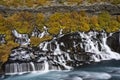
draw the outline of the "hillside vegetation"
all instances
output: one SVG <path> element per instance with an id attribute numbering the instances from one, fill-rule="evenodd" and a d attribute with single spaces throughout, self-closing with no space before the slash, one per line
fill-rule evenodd
<path id="1" fill-rule="evenodd" d="M 75 5 L 88 4 L 92 4 L 98 2 L 96 3 L 104 2 L 111 3 L 116 5 L 120 3 L 120 0 L 0 0 L 0 5 L 2 5 L 8 7 L 14 7 L 14 8 L 18 7 L 22 8 L 20 7 L 24 8 L 25 7 L 35 8 L 41 6 L 47 6 L 62 5 Z"/>

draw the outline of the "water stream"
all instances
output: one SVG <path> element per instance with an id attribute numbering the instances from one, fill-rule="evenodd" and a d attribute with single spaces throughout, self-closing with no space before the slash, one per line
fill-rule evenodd
<path id="1" fill-rule="evenodd" d="M 84 65 L 80 67 L 78 67 L 72 70 L 55 71 L 48 71 L 50 72 L 43 71 L 39 71 L 35 73 L 19 74 L 20 75 L 7 76 L 3 79 L 1 78 L 0 80 L 120 80 L 120 61 L 112 60 L 108 61 L 104 61 L 88 65 Z"/>

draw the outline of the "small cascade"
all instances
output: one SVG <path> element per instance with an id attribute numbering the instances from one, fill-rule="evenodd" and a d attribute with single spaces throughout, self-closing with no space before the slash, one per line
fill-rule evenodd
<path id="1" fill-rule="evenodd" d="M 61 37 L 64 36 L 63 29 L 60 29 L 59 33 L 57 37 Z"/>
<path id="2" fill-rule="evenodd" d="M 103 37 L 102 40 L 103 45 L 104 49 L 103 47 L 104 51 L 109 55 L 105 56 L 105 58 L 106 60 L 106 57 L 112 59 L 110 58 L 116 59 L 120 59 L 120 54 L 115 52 L 111 51 L 110 47 L 107 45 L 107 37 L 105 33 L 104 33 L 102 37 Z"/>
<path id="3" fill-rule="evenodd" d="M 44 71 L 47 72 L 49 71 L 49 65 L 47 61 L 44 61 Z"/>
<path id="4" fill-rule="evenodd" d="M 71 70 L 73 68 L 69 66 L 68 66 L 64 63 L 62 63 L 62 64 L 66 70 Z"/>
<path id="5" fill-rule="evenodd" d="M 63 33 L 63 29 L 60 29 L 59 35 L 62 35 Z"/>
<path id="6" fill-rule="evenodd" d="M 45 25 L 43 28 L 43 32 L 42 32 L 36 27 L 35 26 L 31 34 L 32 37 L 36 37 L 43 38 L 45 36 L 49 35 L 48 30 L 48 29 Z"/>
<path id="7" fill-rule="evenodd" d="M 55 45 L 56 43 L 56 49 L 54 51 L 54 55 L 61 55 L 61 51 L 58 43 L 56 41 Z"/>
<path id="8" fill-rule="evenodd" d="M 48 46 L 48 42 L 47 42 L 43 45 L 45 46 L 41 49 L 44 51 L 48 51 L 47 46 Z"/>
<path id="9" fill-rule="evenodd" d="M 92 32 L 88 32 L 88 34 L 87 34 L 83 32 L 81 32 L 79 33 L 81 38 L 82 38 L 81 47 L 82 48 L 83 48 L 85 52 L 95 53 L 95 55 L 93 55 L 93 60 L 95 60 L 97 62 L 103 60 L 118 59 L 120 59 L 120 57 L 119 53 L 118 53 L 111 51 L 111 50 L 107 44 L 107 37 L 108 39 L 107 33 L 103 31 L 104 32 L 96 33 L 98 32 L 94 32 L 90 31 Z M 100 37 L 97 37 L 98 36 Z M 100 48 L 102 49 L 99 49 Z"/>
<path id="10" fill-rule="evenodd" d="M 32 61 L 31 63 L 30 61 L 30 64 L 32 68 L 33 71 L 35 71 L 35 66 Z"/>

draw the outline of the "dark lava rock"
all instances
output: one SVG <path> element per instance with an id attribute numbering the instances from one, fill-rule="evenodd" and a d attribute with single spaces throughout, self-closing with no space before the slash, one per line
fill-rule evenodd
<path id="1" fill-rule="evenodd" d="M 107 43 L 109 47 L 110 47 L 112 51 L 120 53 L 120 32 L 116 32 L 114 33 L 109 37 L 107 39 Z"/>

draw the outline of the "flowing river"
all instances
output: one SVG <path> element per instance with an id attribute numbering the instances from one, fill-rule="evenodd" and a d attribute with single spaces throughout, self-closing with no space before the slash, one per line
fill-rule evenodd
<path id="1" fill-rule="evenodd" d="M 76 68 L 72 70 L 66 71 L 67 70 L 59 71 L 47 71 L 49 72 L 43 71 L 39 72 L 35 72 L 24 74 L 15 75 L 9 76 L 3 76 L 5 77 L 0 79 L 1 80 L 120 80 L 120 61 L 112 60 L 108 61 L 103 61 L 95 63 L 88 65 L 84 65 Z"/>

